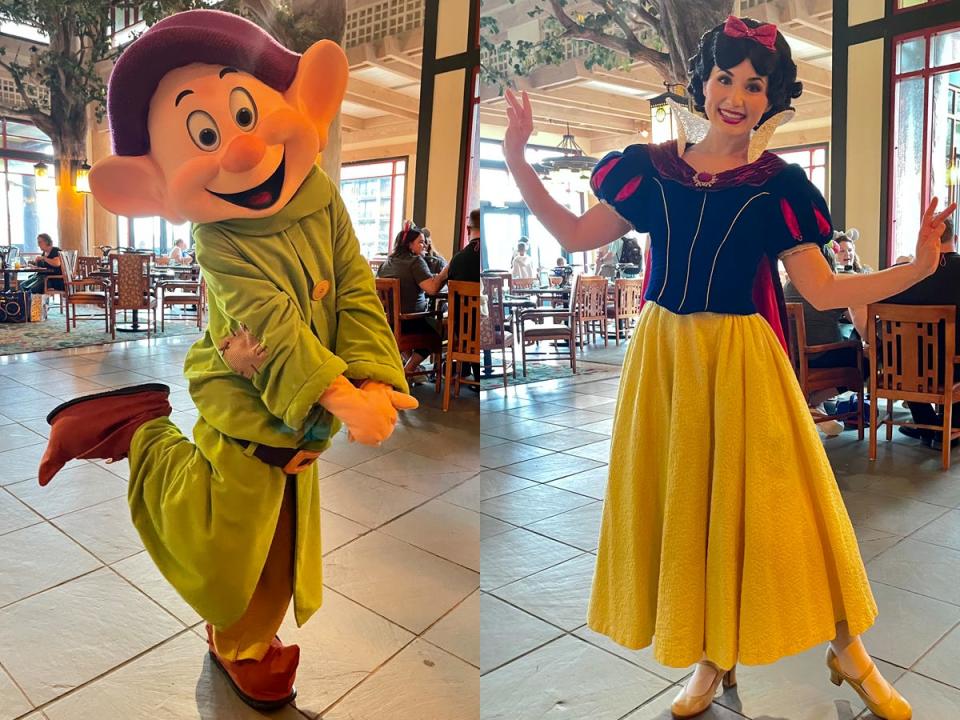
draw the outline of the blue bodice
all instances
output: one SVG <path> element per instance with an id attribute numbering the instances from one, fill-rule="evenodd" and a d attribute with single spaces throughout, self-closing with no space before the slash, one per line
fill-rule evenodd
<path id="1" fill-rule="evenodd" d="M 658 146 L 634 145 L 606 156 L 597 164 L 590 182 L 599 199 L 609 205 L 638 231 L 651 234 L 651 257 L 646 298 L 676 313 L 711 312 L 746 315 L 757 311 L 752 297 L 757 270 L 772 259 L 809 243 L 823 244 L 833 237 L 826 203 L 799 166 L 789 165 L 771 153 L 764 153 L 756 163 L 712 176 L 697 173 L 677 156 L 675 142 Z"/>

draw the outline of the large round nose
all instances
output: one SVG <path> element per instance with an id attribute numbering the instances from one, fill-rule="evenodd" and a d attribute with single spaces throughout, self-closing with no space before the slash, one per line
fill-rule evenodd
<path id="1" fill-rule="evenodd" d="M 265 153 L 266 143 L 255 134 L 244 134 L 238 136 L 228 144 L 227 150 L 221 161 L 221 166 L 227 171 L 237 173 L 248 171 L 260 163 Z"/>

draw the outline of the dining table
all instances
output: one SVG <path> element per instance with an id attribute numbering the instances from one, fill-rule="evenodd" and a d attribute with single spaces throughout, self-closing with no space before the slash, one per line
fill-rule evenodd
<path id="1" fill-rule="evenodd" d="M 55 271 L 33 267 L 23 267 L 19 268 L 13 267 L 4 267 L 2 270 L 4 278 L 4 283 L 3 292 L 10 292 L 10 282 L 11 276 L 23 274 L 33 274 L 40 273 L 53 274 Z"/>

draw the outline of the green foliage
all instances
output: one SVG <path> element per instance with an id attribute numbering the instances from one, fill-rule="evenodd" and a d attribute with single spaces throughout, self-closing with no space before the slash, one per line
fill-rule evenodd
<path id="1" fill-rule="evenodd" d="M 530 18 L 539 18 L 543 37 L 538 43 L 525 40 L 496 39 L 502 30 L 494 17 L 481 17 L 481 50 L 485 57 L 481 70 L 481 82 L 499 87 L 501 91 L 507 86 L 513 85 L 516 77 L 525 76 L 539 67 L 559 64 L 573 57 L 582 60 L 587 69 L 598 67 L 609 70 L 629 67 L 632 59 L 627 53 L 613 49 L 612 45 L 622 44 L 627 37 L 620 24 L 625 24 L 638 36 L 643 35 L 643 44 L 650 49 L 662 52 L 664 45 L 662 39 L 632 13 L 627 13 L 625 6 L 642 4 L 655 17 L 656 9 L 652 3 L 592 1 L 601 9 L 595 12 L 571 12 L 570 16 L 579 29 L 594 34 L 595 40 L 578 39 L 578 48 L 573 53 L 566 44 L 576 36 L 566 30 L 554 14 L 547 0 L 537 0 L 526 14 Z M 557 4 L 564 8 L 568 6 L 567 0 L 558 0 Z M 516 4 L 516 0 L 510 0 L 510 4 Z"/>

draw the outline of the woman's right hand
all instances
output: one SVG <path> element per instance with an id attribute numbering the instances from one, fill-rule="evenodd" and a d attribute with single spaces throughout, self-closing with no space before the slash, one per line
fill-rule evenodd
<path id="1" fill-rule="evenodd" d="M 941 236 L 944 231 L 944 221 L 953 214 L 957 206 L 955 202 L 950 204 L 946 209 L 939 213 L 935 213 L 938 203 L 938 198 L 934 197 L 923 213 L 916 247 L 915 258 L 912 263 L 916 268 L 920 278 L 926 277 L 933 273 L 938 266 L 940 258 Z"/>
<path id="2" fill-rule="evenodd" d="M 511 90 L 507 89 L 505 93 L 505 98 L 507 105 L 508 126 L 504 138 L 504 155 L 507 163 L 523 160 L 525 147 L 533 131 L 533 117 L 531 104 L 526 91 L 522 91 L 520 100 L 515 96 Z"/>

